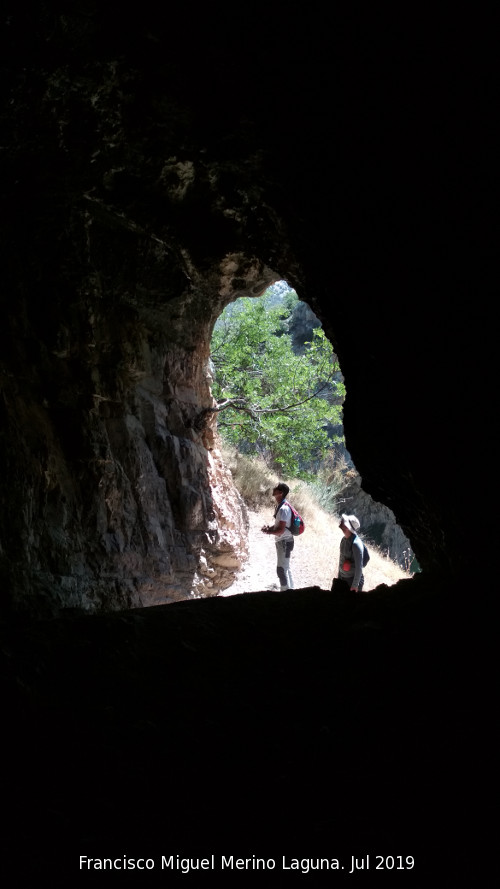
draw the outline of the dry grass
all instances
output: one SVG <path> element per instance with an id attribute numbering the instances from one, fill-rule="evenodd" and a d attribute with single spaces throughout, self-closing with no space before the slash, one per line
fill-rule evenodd
<path id="1" fill-rule="evenodd" d="M 242 455 L 234 448 L 224 445 L 221 449 L 225 464 L 230 469 L 237 488 L 249 508 L 255 510 L 265 507 L 271 501 L 272 489 L 278 480 L 275 474 L 269 469 L 261 458 Z"/>
<path id="2" fill-rule="evenodd" d="M 332 556 L 333 560 L 334 577 L 337 575 L 339 546 L 343 535 L 339 527 L 339 518 L 325 511 L 319 506 L 311 489 L 303 481 L 290 482 L 290 499 L 295 507 L 307 520 L 308 546 L 311 550 L 311 554 L 317 567 L 318 579 L 317 584 L 323 588 L 330 588 L 332 576 Z M 398 564 L 385 556 L 377 548 L 370 544 L 370 560 L 364 571 L 365 582 L 364 589 L 370 590 L 383 583 L 390 585 L 410 576 L 408 572 L 404 571 Z"/>

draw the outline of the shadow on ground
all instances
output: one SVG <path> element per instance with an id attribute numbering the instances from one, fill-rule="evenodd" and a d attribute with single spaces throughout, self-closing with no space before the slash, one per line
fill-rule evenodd
<path id="1" fill-rule="evenodd" d="M 413 855 L 419 864 L 414 873 L 390 874 L 394 885 L 410 885 L 417 874 L 426 886 L 435 876 L 463 872 L 468 854 L 459 842 L 471 816 L 470 803 L 478 777 L 456 763 L 476 749 L 475 735 L 481 714 L 476 692 L 484 662 L 467 658 L 464 642 L 478 637 L 478 628 L 452 617 L 451 598 L 419 577 L 369 595 L 344 598 L 317 588 L 201 600 L 101 616 L 80 616 L 2 628 L 6 737 L 2 797 L 8 820 L 4 868 L 16 861 L 15 873 L 77 875 L 79 857 L 133 856 L 207 855 L 327 857 L 350 861 L 350 855 Z M 158 864 L 142 885 L 167 885 Z"/>

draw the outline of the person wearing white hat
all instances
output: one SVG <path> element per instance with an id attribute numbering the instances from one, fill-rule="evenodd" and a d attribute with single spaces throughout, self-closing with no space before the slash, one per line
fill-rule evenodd
<path id="1" fill-rule="evenodd" d="M 354 592 L 361 592 L 364 584 L 363 567 L 363 543 L 356 533 L 360 527 L 360 523 L 356 516 L 342 514 L 339 526 L 343 533 L 343 537 L 340 544 L 338 579 L 349 585 L 349 589 Z"/>

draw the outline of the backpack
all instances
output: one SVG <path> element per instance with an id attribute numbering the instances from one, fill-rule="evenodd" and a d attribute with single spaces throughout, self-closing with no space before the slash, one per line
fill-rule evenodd
<path id="1" fill-rule="evenodd" d="M 290 530 L 293 536 L 297 536 L 303 533 L 305 529 L 305 524 L 303 519 L 290 503 L 290 502 L 286 500 L 280 505 L 286 505 L 290 508 L 292 515 Z"/>
<path id="2" fill-rule="evenodd" d="M 370 559 L 370 554 L 366 546 L 363 541 L 363 557 L 362 564 L 363 562 L 363 567 L 366 567 L 367 564 Z"/>
<path id="3" fill-rule="evenodd" d="M 363 540 L 361 542 L 363 546 L 363 551 L 362 564 L 365 568 L 370 559 L 370 554 L 366 545 Z M 351 562 L 353 561 L 352 556 L 352 541 L 351 544 Z M 359 537 L 357 539 L 361 540 Z M 352 540 L 354 539 L 353 537 Z"/>

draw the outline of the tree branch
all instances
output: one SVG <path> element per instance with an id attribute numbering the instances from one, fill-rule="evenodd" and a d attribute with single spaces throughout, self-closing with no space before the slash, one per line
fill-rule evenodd
<path id="1" fill-rule="evenodd" d="M 299 407 L 316 397 L 332 382 L 328 380 L 319 387 L 314 393 L 299 401 L 283 407 L 275 408 L 267 408 L 261 409 L 254 406 L 249 406 L 244 398 L 233 398 L 217 404 L 217 406 L 207 409 L 216 412 L 220 412 L 228 407 L 232 407 L 236 410 L 240 410 L 249 414 L 253 419 L 257 419 L 257 415 L 261 414 L 280 413 L 286 413 Z"/>

